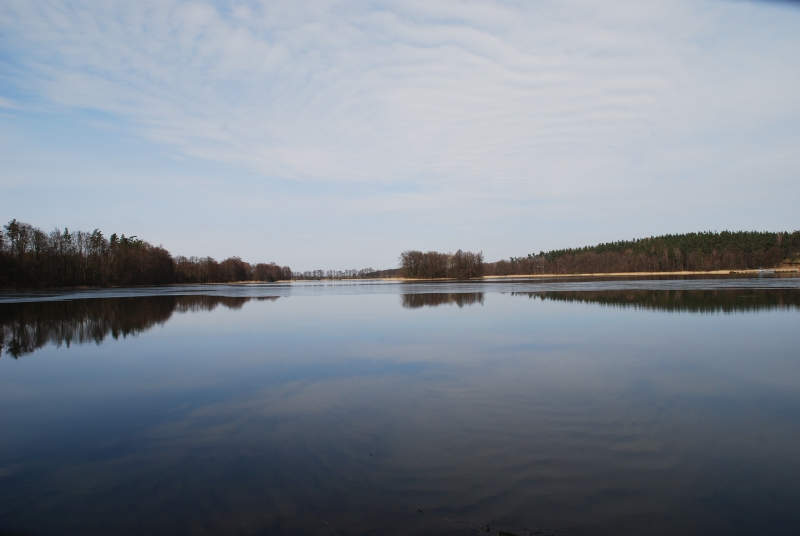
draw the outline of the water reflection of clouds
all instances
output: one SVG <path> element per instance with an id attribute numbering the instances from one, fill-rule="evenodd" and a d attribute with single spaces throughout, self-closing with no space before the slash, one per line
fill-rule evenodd
<path id="1" fill-rule="evenodd" d="M 131 520 L 145 519 L 148 532 L 171 532 L 176 526 L 196 524 L 214 532 L 241 531 L 243 522 L 255 530 L 315 534 L 324 519 L 341 532 L 433 532 L 431 518 L 418 515 L 417 508 L 447 517 L 508 528 L 528 526 L 595 530 L 625 519 L 651 526 L 670 521 L 714 529 L 721 526 L 719 515 L 696 505 L 723 484 L 762 504 L 763 479 L 748 483 L 749 493 L 733 478 L 712 470 L 696 454 L 711 451 L 724 460 L 720 468 L 742 474 L 737 463 L 749 456 L 749 447 L 730 435 L 730 425 L 742 432 L 767 434 L 773 440 L 780 437 L 779 423 L 743 423 L 731 414 L 719 416 L 711 407 L 697 409 L 695 400 L 673 401 L 668 407 L 648 396 L 607 397 L 602 388 L 551 386 L 535 381 L 531 370 L 517 367 L 504 379 L 480 377 L 435 379 L 416 376 L 381 375 L 301 381 L 265 388 L 249 395 L 210 403 L 155 426 L 133 444 L 106 445 L 116 455 L 63 468 L 61 487 L 79 480 L 82 493 L 68 509 L 51 512 L 78 526 L 72 511 L 81 511 L 87 497 L 100 499 L 106 511 L 126 511 Z M 30 494 L 36 480 L 23 484 L 20 495 Z M 786 462 L 793 454 L 785 451 L 778 454 Z M 139 498 L 132 506 L 127 499 L 132 494 Z"/>

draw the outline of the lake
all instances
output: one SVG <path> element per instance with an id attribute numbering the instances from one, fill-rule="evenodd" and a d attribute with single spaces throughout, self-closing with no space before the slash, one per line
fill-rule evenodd
<path id="1" fill-rule="evenodd" d="M 21 535 L 280 534 L 492 534 L 789 534 L 800 525 L 800 278 L 528 280 L 435 283 L 329 282 L 0 293 L 0 533 Z"/>

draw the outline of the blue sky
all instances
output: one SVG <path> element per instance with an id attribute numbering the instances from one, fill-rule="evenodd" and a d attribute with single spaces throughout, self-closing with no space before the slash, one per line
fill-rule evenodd
<path id="1" fill-rule="evenodd" d="M 792 230 L 800 228 L 800 4 L 786 2 L 686 1 L 656 2 L 414 2 L 190 2 L 165 0 L 128 2 L 6 0 L 0 4 L 0 219 L 16 218 L 50 230 L 54 226 L 137 235 L 182 255 L 240 256 L 252 262 L 275 261 L 297 269 L 393 268 L 402 249 L 482 250 L 489 261 L 547 249 L 659 234 L 705 230 Z"/>

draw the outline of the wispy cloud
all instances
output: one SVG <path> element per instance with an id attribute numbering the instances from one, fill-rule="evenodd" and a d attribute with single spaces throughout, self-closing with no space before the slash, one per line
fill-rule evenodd
<path id="1" fill-rule="evenodd" d="M 270 179 L 387 186 L 391 189 L 372 201 L 399 210 L 451 210 L 449 199 L 458 199 L 475 209 L 486 198 L 511 201 L 618 196 L 641 188 L 643 196 L 660 195 L 659 177 L 717 186 L 735 180 L 742 188 L 759 176 L 731 174 L 745 153 L 748 167 L 768 169 L 775 180 L 800 172 L 798 157 L 783 150 L 800 142 L 800 55 L 799 12 L 791 6 L 737 2 L 423 2 L 232 2 L 228 3 L 148 1 L 116 3 L 7 0 L 0 9 L 0 43 L 8 74 L 3 77 L 12 92 L 57 108 L 99 111 L 124 123 L 129 132 L 177 154 L 224 164 Z M 425 185 L 421 192 L 398 194 L 390 188 L 411 181 Z M 1 94 L 0 107 L 10 108 L 18 98 Z"/>

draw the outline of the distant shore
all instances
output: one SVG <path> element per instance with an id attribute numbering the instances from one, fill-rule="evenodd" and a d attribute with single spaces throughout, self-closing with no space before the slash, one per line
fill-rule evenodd
<path id="1" fill-rule="evenodd" d="M 755 275 L 761 273 L 790 274 L 800 274 L 800 268 L 785 268 L 773 268 L 762 270 L 754 269 L 732 270 L 699 271 L 645 272 L 620 272 L 598 273 L 558 274 L 554 273 L 544 274 L 491 275 L 470 279 L 465 279 L 462 281 L 469 281 L 503 279 L 539 279 L 562 278 L 591 277 L 622 277 L 645 276 L 682 276 L 705 275 Z M 461 279 L 447 278 L 430 279 L 420 278 L 384 277 L 382 278 L 358 279 L 339 279 L 335 281 L 458 281 Z M 282 282 L 297 282 L 309 280 L 292 280 Z M 310 280 L 311 281 L 331 281 L 328 279 Z"/>

